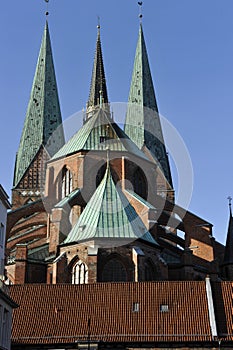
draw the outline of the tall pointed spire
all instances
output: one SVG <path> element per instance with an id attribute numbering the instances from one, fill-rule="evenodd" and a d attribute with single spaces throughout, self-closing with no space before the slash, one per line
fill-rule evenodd
<path id="1" fill-rule="evenodd" d="M 233 264 L 233 220 L 232 213 L 231 202 L 232 198 L 230 197 L 228 197 L 229 203 L 229 222 L 228 227 L 227 238 L 226 243 L 224 256 L 223 265 Z"/>
<path id="2" fill-rule="evenodd" d="M 143 31 L 141 20 L 140 22 L 139 35 L 138 40 L 131 83 L 130 91 L 128 101 L 128 106 L 125 125 L 125 131 L 128 135 L 137 145 L 140 149 L 147 148 L 153 157 L 158 161 L 167 180 L 172 188 L 172 180 L 169 162 L 165 147 L 162 129 L 154 89 L 149 63 Z"/>
<path id="3" fill-rule="evenodd" d="M 47 19 L 46 21 L 41 45 L 35 74 L 30 97 L 19 147 L 16 159 L 14 179 L 14 187 L 17 187 L 22 179 L 28 171 L 33 162 L 34 171 L 34 175 L 37 171 L 41 178 L 41 161 L 35 162 L 43 146 L 51 157 L 64 145 L 64 134 L 62 126 L 58 128 L 62 123 L 55 72 L 52 53 L 48 24 Z M 31 181 L 31 186 L 33 189 L 33 181 Z M 49 139 L 53 134 L 53 140 Z M 25 187 L 22 183 L 20 187 Z M 37 187 L 39 186 L 37 178 Z M 56 136 L 54 133 L 56 129 Z"/>
<path id="4" fill-rule="evenodd" d="M 89 97 L 87 104 L 87 119 L 88 117 L 89 112 L 91 112 L 97 106 L 101 106 L 101 108 L 103 104 L 108 104 L 108 98 L 106 82 L 103 60 L 103 58 L 101 45 L 100 30 L 100 26 L 98 23 L 97 29 L 97 31 L 98 29 L 95 55 L 91 82 Z"/>

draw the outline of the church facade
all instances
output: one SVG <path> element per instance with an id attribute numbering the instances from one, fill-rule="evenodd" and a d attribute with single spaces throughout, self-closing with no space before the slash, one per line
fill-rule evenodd
<path id="1" fill-rule="evenodd" d="M 127 282 L 189 280 L 203 280 L 208 276 L 214 281 L 223 278 L 230 278 L 231 254 L 224 258 L 224 247 L 213 238 L 211 223 L 176 205 L 170 166 L 163 135 L 142 25 L 140 25 L 124 129 L 115 122 L 108 97 L 101 43 L 100 26 L 98 30 L 89 97 L 83 119 L 83 125 L 69 141 L 65 141 L 59 102 L 48 23 L 46 22 L 30 98 L 15 164 L 14 182 L 12 192 L 12 209 L 7 216 L 6 277 L 9 284 L 45 283 L 50 284 L 66 283 L 71 284 L 89 284 L 99 282 Z"/>

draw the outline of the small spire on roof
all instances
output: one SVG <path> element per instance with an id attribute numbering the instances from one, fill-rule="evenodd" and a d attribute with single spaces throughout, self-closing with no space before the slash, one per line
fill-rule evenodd
<path id="1" fill-rule="evenodd" d="M 139 8 L 139 14 L 140 24 L 142 21 L 142 16 L 143 18 L 142 12 L 142 8 L 143 2 L 141 1 L 138 2 Z"/>
<path id="2" fill-rule="evenodd" d="M 100 29 L 100 21 L 98 16 L 98 23 L 97 28 L 98 30 L 96 46 L 94 62 L 92 73 L 92 77 L 91 82 L 89 97 L 87 104 L 87 114 L 86 121 L 93 116 L 93 111 L 96 107 L 100 107 L 101 102 L 102 103 L 102 107 L 109 112 L 107 88 L 106 83 L 104 68 L 103 58 L 101 46 Z"/>

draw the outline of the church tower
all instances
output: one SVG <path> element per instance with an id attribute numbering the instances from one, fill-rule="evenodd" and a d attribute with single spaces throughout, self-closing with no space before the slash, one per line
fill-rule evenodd
<path id="1" fill-rule="evenodd" d="M 13 187 L 12 192 L 12 210 L 8 213 L 7 234 L 7 275 L 12 283 L 21 284 L 29 281 L 44 282 L 45 268 L 44 261 L 38 260 L 36 255 L 39 247 L 39 256 L 44 258 L 47 253 L 47 225 L 48 215 L 44 207 L 41 196 L 44 195 L 46 170 L 46 162 L 64 145 L 64 136 L 54 65 L 48 25 L 46 21 L 32 87 L 21 138 L 16 158 Z"/>
<path id="2" fill-rule="evenodd" d="M 153 161 L 157 162 L 159 167 L 164 175 L 167 183 L 167 190 L 172 192 L 173 188 L 172 179 L 168 157 L 166 151 L 162 129 L 158 109 L 153 83 L 149 63 L 145 41 L 143 32 L 142 23 L 140 23 L 139 33 L 135 57 L 131 83 L 128 101 L 128 106 L 125 125 L 125 132 L 146 155 Z"/>
<path id="3" fill-rule="evenodd" d="M 62 122 L 53 58 L 48 23 L 46 20 L 40 51 L 32 87 L 20 143 L 16 157 L 12 196 L 13 208 L 15 208 L 38 198 L 42 193 L 44 189 L 45 175 L 45 167 L 46 161 L 58 151 L 64 143 L 64 135 L 62 126 Z"/>

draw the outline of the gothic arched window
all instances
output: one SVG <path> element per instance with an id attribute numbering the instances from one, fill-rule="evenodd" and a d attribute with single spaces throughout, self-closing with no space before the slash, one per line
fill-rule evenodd
<path id="1" fill-rule="evenodd" d="M 125 267 L 122 262 L 118 259 L 117 258 L 113 258 L 107 262 L 104 266 L 102 273 L 102 281 L 107 282 L 124 282 L 128 281 L 127 271 Z"/>
<path id="2" fill-rule="evenodd" d="M 133 184 L 134 192 L 136 193 L 140 196 L 145 199 L 147 198 L 147 182 L 145 176 L 143 172 L 140 168 L 137 168 L 135 172 L 134 171 L 133 180 Z"/>
<path id="3" fill-rule="evenodd" d="M 84 284 L 88 283 L 88 269 L 86 264 L 80 260 L 73 266 L 72 275 L 72 284 Z"/>
<path id="4" fill-rule="evenodd" d="M 147 259 L 145 263 L 145 281 L 153 281 L 160 280 L 161 276 L 159 270 L 159 268 L 155 266 L 153 262 L 149 259 Z"/>
<path id="5" fill-rule="evenodd" d="M 66 168 L 63 168 L 62 173 L 62 198 L 66 197 L 68 195 L 72 192 L 73 183 L 72 178 L 72 174 L 70 170 Z"/>

